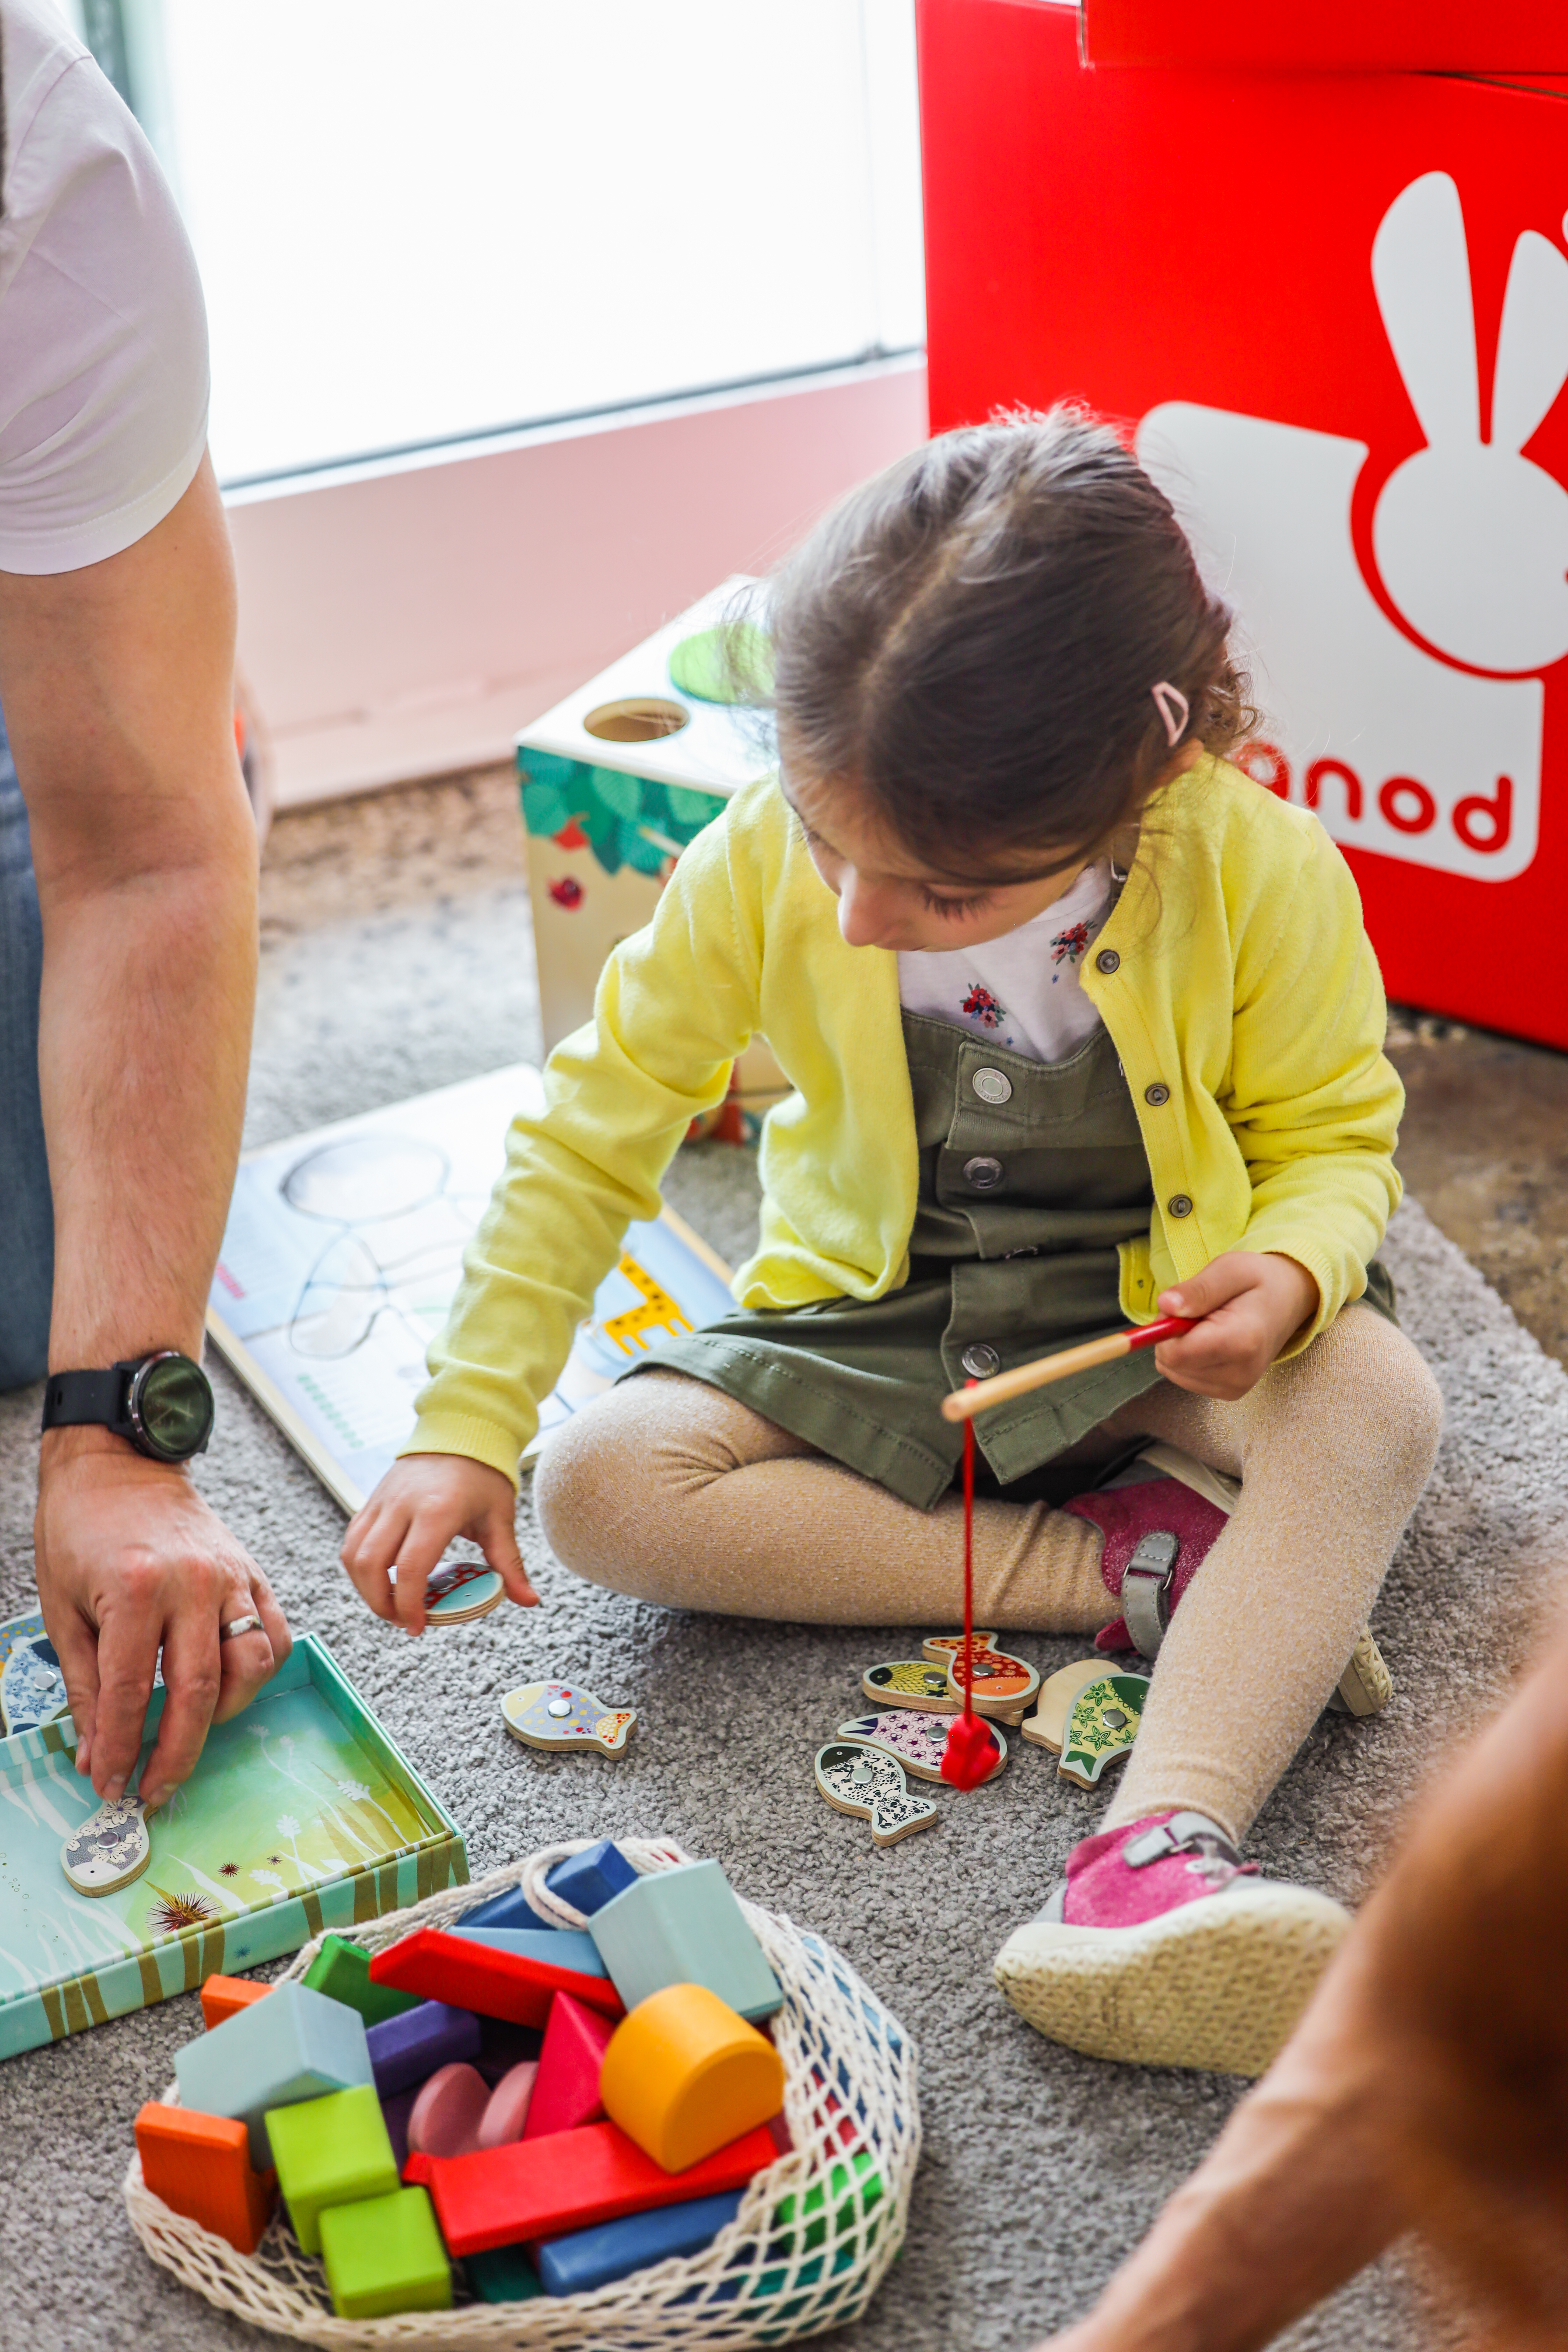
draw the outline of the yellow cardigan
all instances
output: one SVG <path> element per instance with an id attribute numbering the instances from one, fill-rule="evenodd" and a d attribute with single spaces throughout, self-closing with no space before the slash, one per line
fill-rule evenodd
<path id="1" fill-rule="evenodd" d="M 722 1099 L 730 1065 L 756 1033 L 765 1035 L 795 1091 L 768 1115 L 761 1148 L 761 1245 L 733 1281 L 742 1307 L 784 1309 L 838 1296 L 872 1300 L 904 1283 L 919 1185 L 916 1139 L 894 952 L 848 947 L 776 782 L 750 786 L 681 856 L 649 926 L 616 948 L 600 978 L 594 1020 L 558 1045 L 544 1071 L 546 1111 L 511 1125 L 506 1167 L 477 1233 L 405 1451 L 465 1454 L 516 1478 L 518 1458 L 629 1222 L 658 1214 L 660 1179 L 693 1117 Z M 1236 1247 L 1290 1255 L 1315 1277 L 1321 1306 L 1292 1353 L 1357 1297 L 1402 1186 L 1392 1163 L 1404 1089 L 1382 1052 L 1386 1008 L 1353 879 L 1321 825 L 1228 766 L 1207 761 L 1163 791 L 1146 814 L 1131 873 L 1081 975 L 1122 1060 L 1153 1179 L 1151 1234 L 1121 1246 L 1121 1307 L 1132 1321 L 1151 1320 L 1159 1291 Z"/>

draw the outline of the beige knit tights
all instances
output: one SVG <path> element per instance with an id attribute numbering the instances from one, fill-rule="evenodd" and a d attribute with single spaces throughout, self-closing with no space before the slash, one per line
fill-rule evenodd
<path id="1" fill-rule="evenodd" d="M 1162 1383 L 1113 1415 L 1078 1449 L 1089 1473 L 1139 1433 L 1163 1440 L 1243 1483 L 1240 1503 L 1183 1598 L 1162 1649 L 1137 1742 L 1104 1821 L 1110 1827 L 1170 1807 L 1199 1810 L 1240 1841 L 1338 1684 L 1435 1457 L 1442 1410 L 1435 1382 L 1413 1346 L 1370 1307 L 1352 1305 L 1299 1358 L 1273 1368 L 1244 1400 L 1218 1403 Z M 962 1501 L 952 1493 L 922 1513 L 703 1381 L 650 1370 L 600 1397 L 557 1434 L 535 1477 L 539 1521 L 556 1557 L 586 1580 L 666 1605 L 766 1618 L 935 1630 L 956 1622 L 961 1597 Z M 1002 1630 L 1090 1635 L 1120 1612 L 1100 1578 L 1099 1529 L 1047 1506 L 982 1498 L 974 1507 L 975 1622 Z"/>

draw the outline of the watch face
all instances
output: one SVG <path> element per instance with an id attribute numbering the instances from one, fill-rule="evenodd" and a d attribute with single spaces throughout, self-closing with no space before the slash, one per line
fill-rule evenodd
<path id="1" fill-rule="evenodd" d="M 184 1356 L 172 1353 L 155 1358 L 142 1368 L 133 1381 L 130 1402 L 132 1415 L 149 1451 L 167 1461 L 184 1461 L 205 1447 L 214 1420 L 212 1391 L 200 1368 Z"/>

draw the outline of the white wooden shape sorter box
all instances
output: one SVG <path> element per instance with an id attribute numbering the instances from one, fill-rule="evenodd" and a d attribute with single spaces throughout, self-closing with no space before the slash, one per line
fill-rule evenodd
<path id="1" fill-rule="evenodd" d="M 647 924 L 680 852 L 739 790 L 775 766 L 774 740 L 769 713 L 720 702 L 676 685 L 669 664 L 678 648 L 721 623 L 752 583 L 737 574 L 524 729 L 516 740 L 544 1041 L 546 1051 L 591 1018 L 598 974 L 614 946 Z M 734 1067 L 731 1128 L 737 1140 L 739 1114 L 761 1111 L 788 1090 L 766 1044 L 755 1041 Z"/>

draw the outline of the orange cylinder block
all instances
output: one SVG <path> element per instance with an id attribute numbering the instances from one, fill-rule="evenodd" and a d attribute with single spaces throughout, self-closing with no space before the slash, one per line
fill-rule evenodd
<path id="1" fill-rule="evenodd" d="M 784 2084 L 784 2063 L 773 2042 L 706 1987 L 686 1983 L 668 1986 L 641 2000 L 618 2025 L 605 2053 L 599 2088 L 605 2112 L 641 2149 L 667 2171 L 680 2172 L 773 2116 L 783 2105 Z"/>

